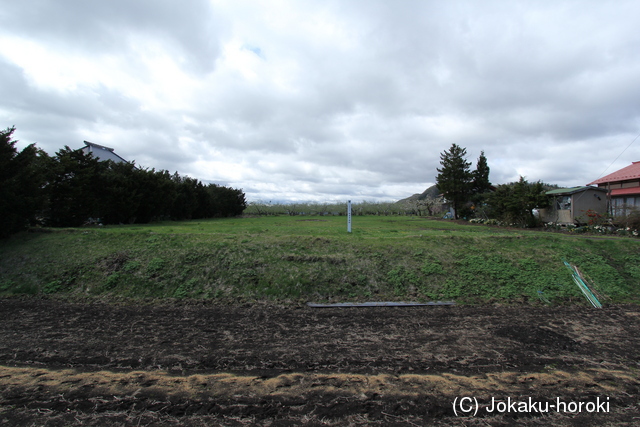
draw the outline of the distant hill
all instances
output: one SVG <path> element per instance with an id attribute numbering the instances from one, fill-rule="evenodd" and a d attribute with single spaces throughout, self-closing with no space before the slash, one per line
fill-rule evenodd
<path id="1" fill-rule="evenodd" d="M 425 190 L 422 194 L 415 194 L 407 198 L 399 200 L 399 201 L 395 203 L 401 203 L 413 201 L 418 200 L 423 200 L 429 197 L 435 198 L 441 194 L 437 187 L 437 185 L 433 185 Z"/>
<path id="2" fill-rule="evenodd" d="M 423 193 L 419 194 L 415 194 L 409 197 L 400 200 L 395 203 L 401 204 L 405 202 L 409 202 L 417 200 L 423 200 L 429 197 L 434 198 L 438 197 L 442 193 L 438 190 L 437 185 L 433 185 L 426 189 Z M 555 184 L 549 184 L 543 182 L 543 187 L 547 190 L 551 190 L 561 188 L 561 187 Z M 491 191 L 495 191 L 495 186 L 491 185 Z"/>

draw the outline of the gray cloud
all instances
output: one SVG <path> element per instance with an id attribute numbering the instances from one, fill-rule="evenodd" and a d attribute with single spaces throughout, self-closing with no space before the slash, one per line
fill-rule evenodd
<path id="1" fill-rule="evenodd" d="M 105 1 L 107 2 L 75 0 L 42 0 L 37 3 L 12 2 L 3 7 L 4 11 L 0 15 L 0 21 L 5 29 L 17 35 L 43 40 L 47 44 L 59 49 L 80 50 L 91 56 L 98 52 L 120 54 L 129 51 L 136 36 L 152 37 L 158 41 L 167 44 L 179 61 L 181 55 L 189 64 L 190 69 L 196 72 L 207 72 L 211 71 L 220 52 L 220 37 L 225 31 L 226 24 L 215 16 L 206 0 L 190 0 L 187 5 L 169 0 L 137 0 L 133 2 L 122 0 Z"/>
<path id="2" fill-rule="evenodd" d="M 637 136 L 640 122 L 639 35 L 635 18 L 640 10 L 636 2 L 508 2 L 436 1 L 391 3 L 383 1 L 286 2 L 283 6 L 260 2 L 152 1 L 122 2 L 42 1 L 35 7 L 22 2 L 11 2 L 0 14 L 0 111 L 9 125 L 16 124 L 22 143 L 36 142 L 51 153 L 65 145 L 80 146 L 84 139 L 114 147 L 123 156 L 145 166 L 169 170 L 245 189 L 251 199 L 303 200 L 403 198 L 434 183 L 440 154 L 453 143 L 466 147 L 473 165 L 482 149 L 487 155 L 494 184 L 516 180 L 520 176 L 568 186 L 589 183 Z M 640 146 L 632 146 L 612 169 L 640 159 Z M 23 42 L 29 57 L 9 45 Z"/>

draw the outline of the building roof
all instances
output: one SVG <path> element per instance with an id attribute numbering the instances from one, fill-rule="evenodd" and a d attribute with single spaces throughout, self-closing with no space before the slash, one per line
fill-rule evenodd
<path id="1" fill-rule="evenodd" d="M 628 166 L 596 180 L 588 184 L 589 185 L 610 183 L 611 182 L 616 182 L 635 179 L 640 179 L 640 161 L 637 161 Z"/>
<path id="2" fill-rule="evenodd" d="M 94 157 L 102 161 L 111 160 L 115 162 L 127 162 L 126 160 L 115 153 L 113 148 L 108 147 L 86 141 L 83 142 L 87 145 L 81 149 L 85 154 L 92 153 Z"/>
<path id="3" fill-rule="evenodd" d="M 635 195 L 640 195 L 640 186 L 636 187 L 628 188 L 616 189 L 612 189 L 611 192 L 611 196 Z"/>
<path id="4" fill-rule="evenodd" d="M 563 188 L 551 190 L 544 193 L 547 195 L 568 195 L 588 190 L 594 190 L 599 191 L 606 192 L 607 190 L 603 188 L 594 187 L 590 186 L 578 186 L 580 187 Z"/>

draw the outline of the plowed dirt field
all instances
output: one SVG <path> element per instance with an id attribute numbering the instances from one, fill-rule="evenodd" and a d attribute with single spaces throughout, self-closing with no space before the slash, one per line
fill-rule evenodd
<path id="1" fill-rule="evenodd" d="M 94 303 L 81 304 L 42 299 L 0 299 L 0 425 L 93 425 L 97 426 L 178 425 L 198 426 L 221 425 L 454 425 L 458 426 L 543 425 L 640 425 L 639 392 L 640 344 L 640 308 L 636 306 L 614 306 L 599 310 L 587 307 L 528 307 L 480 306 L 345 308 L 282 307 L 271 305 L 233 306 L 192 305 L 114 305 Z M 497 403 L 508 412 L 489 411 Z"/>

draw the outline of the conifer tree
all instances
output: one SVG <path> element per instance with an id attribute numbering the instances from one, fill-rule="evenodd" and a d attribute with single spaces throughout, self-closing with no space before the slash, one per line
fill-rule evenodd
<path id="1" fill-rule="evenodd" d="M 18 152 L 15 146 L 17 141 L 13 140 L 14 127 L 0 131 L 0 237 L 6 237 L 15 232 L 21 231 L 31 224 L 35 223 L 37 215 L 44 205 L 45 199 L 43 188 L 46 181 L 46 168 L 48 157 L 44 152 L 32 144 Z"/>
<path id="2" fill-rule="evenodd" d="M 473 174 L 470 170 L 471 163 L 465 159 L 466 153 L 466 149 L 462 148 L 455 144 L 452 144 L 451 148 L 440 155 L 442 167 L 437 169 L 439 173 L 436 179 L 436 183 L 440 191 L 449 202 L 453 205 L 454 213 L 454 218 L 458 220 L 458 213 L 460 209 L 469 199 L 471 193 L 473 181 Z"/>
<path id="3" fill-rule="evenodd" d="M 478 158 L 475 171 L 473 173 L 473 193 L 477 194 L 481 194 L 486 192 L 490 189 L 491 185 L 489 178 L 490 169 L 487 163 L 487 159 L 482 150 L 479 158 Z"/>

